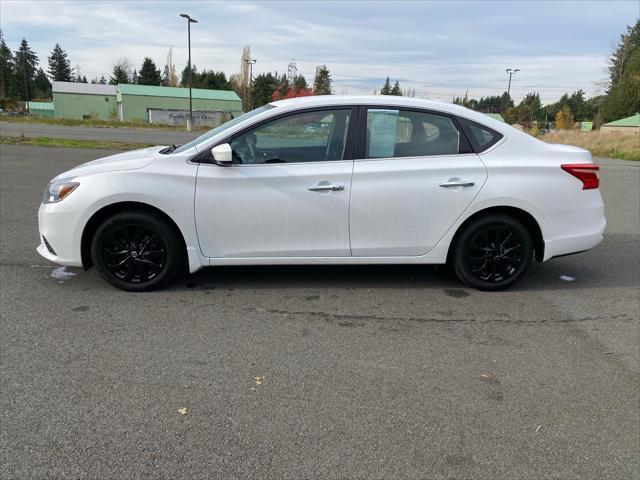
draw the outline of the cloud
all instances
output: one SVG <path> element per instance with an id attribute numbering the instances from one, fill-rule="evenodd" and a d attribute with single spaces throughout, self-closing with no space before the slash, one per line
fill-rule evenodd
<path id="1" fill-rule="evenodd" d="M 187 57 L 185 21 L 178 16 L 185 11 L 200 21 L 192 27 L 192 61 L 200 68 L 211 68 L 231 74 L 239 71 L 241 50 L 244 45 L 251 45 L 253 55 L 258 61 L 253 72 L 276 71 L 285 72 L 290 59 L 295 59 L 299 71 L 311 81 L 317 64 L 326 64 L 333 75 L 335 92 L 368 93 L 380 87 L 387 75 L 405 87 L 415 87 L 418 95 L 448 99 L 467 90 L 474 96 L 498 94 L 505 90 L 508 78 L 503 70 L 510 67 L 522 69 L 513 79 L 512 92 L 517 99 L 532 90 L 539 91 L 544 101 L 553 101 L 565 92 L 582 88 L 590 94 L 597 93 L 596 82 L 606 77 L 606 63 L 611 44 L 640 13 L 636 2 L 430 2 L 289 2 L 138 1 L 134 2 L 25 1 L 3 0 L 0 25 L 10 46 L 15 49 L 22 36 L 26 37 L 44 64 L 55 42 L 59 42 L 87 77 L 108 76 L 115 61 L 124 55 L 139 68 L 144 56 L 150 56 L 162 68 L 169 47 L 173 47 L 174 60 L 179 71 L 185 66 Z"/>

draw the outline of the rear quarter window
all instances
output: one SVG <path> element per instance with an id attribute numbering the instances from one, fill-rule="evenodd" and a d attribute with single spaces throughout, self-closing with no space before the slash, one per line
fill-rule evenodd
<path id="1" fill-rule="evenodd" d="M 457 119 L 473 148 L 476 153 L 480 153 L 487 150 L 498 142 L 503 138 L 503 135 L 496 131 L 484 125 L 467 119 L 458 117 Z"/>

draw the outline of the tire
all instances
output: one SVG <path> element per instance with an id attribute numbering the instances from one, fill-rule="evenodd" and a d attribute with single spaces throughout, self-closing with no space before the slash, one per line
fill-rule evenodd
<path id="1" fill-rule="evenodd" d="M 152 212 L 140 210 L 118 212 L 105 220 L 97 229 L 92 239 L 91 248 L 92 261 L 102 278 L 116 288 L 134 292 L 155 290 L 163 287 L 173 279 L 184 264 L 184 248 L 178 232 L 168 221 Z"/>
<path id="2" fill-rule="evenodd" d="M 504 214 L 489 214 L 478 218 L 466 225 L 459 235 L 455 244 L 452 260 L 453 269 L 460 280 L 469 286 L 483 291 L 496 291 L 505 289 L 513 285 L 524 273 L 531 263 L 533 251 L 533 241 L 530 233 L 524 224 L 514 217 Z"/>

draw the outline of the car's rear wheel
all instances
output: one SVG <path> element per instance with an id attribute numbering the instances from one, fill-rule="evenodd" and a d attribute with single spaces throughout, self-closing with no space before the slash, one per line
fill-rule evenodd
<path id="1" fill-rule="evenodd" d="M 107 219 L 97 228 L 91 244 L 91 253 L 93 262 L 101 276 L 112 285 L 125 291 L 147 291 L 161 288 L 173 279 L 182 265 L 184 252 L 178 234 L 169 222 L 146 211 L 127 211 L 115 214 Z"/>
<path id="2" fill-rule="evenodd" d="M 530 264 L 533 252 L 533 243 L 531 235 L 525 225 L 514 217 L 502 214 L 490 214 L 478 218 L 466 225 L 457 239 L 453 255 L 452 262 L 455 273 L 466 284 L 477 289 L 492 291 L 505 289 L 514 284 L 524 273 Z"/>

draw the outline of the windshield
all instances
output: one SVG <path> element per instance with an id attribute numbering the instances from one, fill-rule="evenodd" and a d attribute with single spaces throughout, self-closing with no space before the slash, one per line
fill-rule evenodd
<path id="1" fill-rule="evenodd" d="M 276 107 L 267 104 L 233 119 L 207 132 L 188 143 L 181 145 L 170 153 L 180 153 L 208 140 L 221 133 L 231 127 L 259 114 Z"/>

